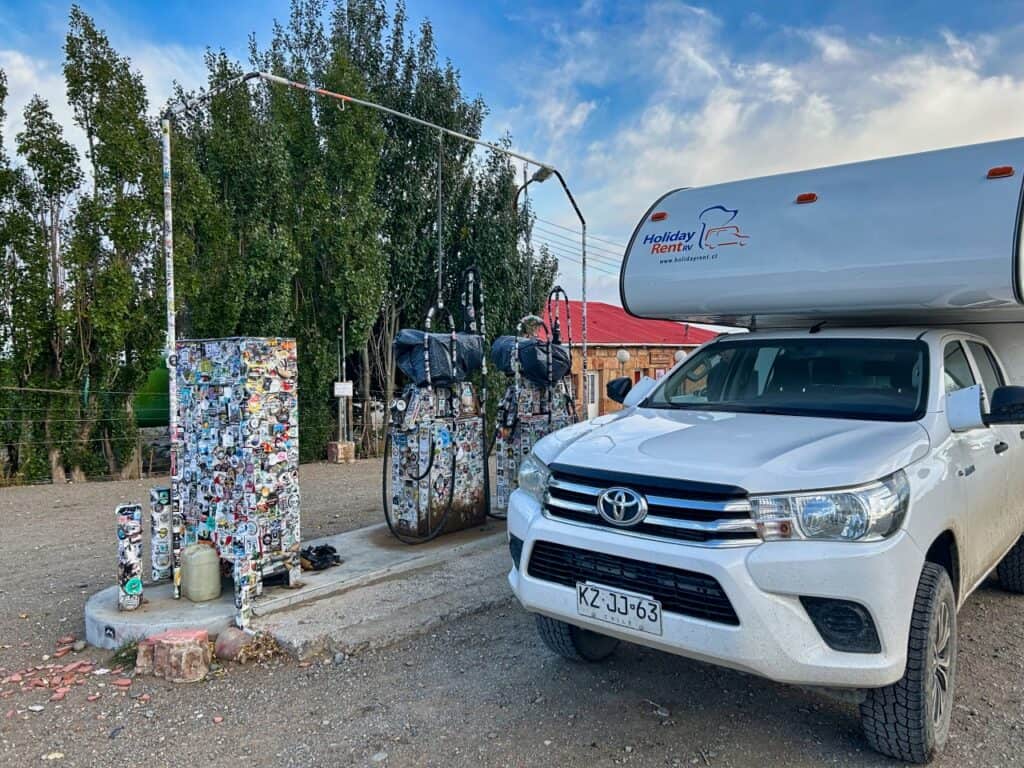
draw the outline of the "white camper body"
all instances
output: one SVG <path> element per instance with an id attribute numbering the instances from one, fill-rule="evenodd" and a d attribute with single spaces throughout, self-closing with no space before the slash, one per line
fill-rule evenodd
<path id="1" fill-rule="evenodd" d="M 674 191 L 659 199 L 640 222 L 629 243 L 621 273 L 620 290 L 623 307 L 636 316 L 759 327 L 805 325 L 819 322 L 928 324 L 1024 320 L 1020 250 L 1021 192 L 1024 179 L 1024 138 Z M 987 178 L 992 168 L 1016 168 L 1014 175 Z M 798 204 L 801 194 L 814 201 Z"/>
<path id="2" fill-rule="evenodd" d="M 1024 347 L 1020 235 L 1024 140 L 1013 140 L 672 192 L 648 209 L 631 240 L 621 273 L 622 304 L 638 316 L 744 325 L 754 332 L 722 336 L 692 353 L 657 383 L 645 380 L 624 398 L 622 411 L 561 430 L 541 440 L 524 462 L 509 506 L 510 584 L 552 650 L 578 660 L 600 660 L 624 640 L 793 683 L 856 690 L 868 743 L 901 760 L 926 762 L 944 745 L 953 708 L 957 651 L 956 610 L 994 569 L 1004 589 L 1024 593 L 1024 387 Z"/>

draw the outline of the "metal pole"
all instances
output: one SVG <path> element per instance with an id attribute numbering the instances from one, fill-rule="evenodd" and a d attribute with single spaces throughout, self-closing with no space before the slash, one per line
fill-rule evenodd
<path id="1" fill-rule="evenodd" d="M 589 409 L 589 383 L 587 377 L 588 360 L 587 327 L 587 273 L 586 268 L 587 264 L 586 247 L 586 222 L 560 171 L 552 167 L 552 172 L 556 175 L 564 190 L 580 222 L 581 228 L 581 248 L 582 278 L 581 282 L 582 346 L 582 362 L 581 366 L 583 403 L 585 409 Z"/>
<path id="2" fill-rule="evenodd" d="M 526 227 L 524 229 L 525 241 L 525 254 L 527 258 L 527 298 L 525 312 L 529 313 L 540 310 L 532 306 L 533 296 L 533 261 L 532 254 L 530 250 L 532 238 L 532 231 L 530 215 L 528 191 L 527 164 L 523 164 L 523 184 L 521 188 L 524 194 L 524 207 L 526 211 L 527 219 Z"/>
<path id="3" fill-rule="evenodd" d="M 347 345 L 346 318 L 343 314 L 342 320 L 341 351 L 341 381 L 347 381 Z M 351 412 L 351 406 L 352 398 L 345 398 L 345 431 L 343 439 L 350 442 L 352 441 L 351 430 L 352 425 Z M 364 414 L 364 421 L 367 415 Z M 368 408 L 368 405 L 363 406 Z"/>
<path id="4" fill-rule="evenodd" d="M 553 168 L 550 165 L 496 144 L 467 135 L 376 103 L 338 93 L 264 72 L 252 72 L 230 84 L 258 77 L 267 81 L 302 89 L 310 92 L 377 110 L 439 131 L 450 136 L 479 145 L 508 156 L 514 157 L 545 168 Z"/>
<path id="5" fill-rule="evenodd" d="M 338 428 L 337 439 L 340 443 L 348 440 L 349 427 L 347 416 L 348 397 L 339 396 L 337 406 Z M 347 366 L 345 362 L 345 319 L 343 315 L 340 334 L 337 338 L 338 374 L 338 381 L 344 383 L 347 379 Z"/>
<path id="6" fill-rule="evenodd" d="M 437 289 L 438 303 L 443 307 L 442 287 L 442 280 L 444 255 L 443 244 L 443 200 L 442 187 L 443 181 L 442 177 L 443 167 L 443 133 L 439 132 L 438 137 L 437 180 L 437 228 L 438 238 Z"/>
<path id="7" fill-rule="evenodd" d="M 165 266 L 166 321 L 165 358 L 168 371 L 168 423 L 170 446 L 170 466 L 171 480 L 170 499 L 172 527 L 175 523 L 174 517 L 181 519 L 179 488 L 180 469 L 178 465 L 179 445 L 178 422 L 178 403 L 176 373 L 176 327 L 174 281 L 172 192 L 171 173 L 171 122 L 169 116 L 164 116 L 161 122 L 164 229 L 163 247 Z M 180 598 L 180 552 L 176 551 L 172 553 L 172 567 L 175 599 Z"/>

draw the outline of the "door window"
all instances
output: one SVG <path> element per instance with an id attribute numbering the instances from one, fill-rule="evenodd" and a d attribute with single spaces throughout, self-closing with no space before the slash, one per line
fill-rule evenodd
<path id="1" fill-rule="evenodd" d="M 992 352 L 985 345 L 975 341 L 966 341 L 978 368 L 982 381 L 987 403 L 996 388 L 1004 384 L 1003 378 L 999 369 L 994 360 Z"/>
<path id="2" fill-rule="evenodd" d="M 948 342 L 944 349 L 944 374 L 943 374 L 945 393 L 948 394 L 961 389 L 972 386 L 976 383 L 965 352 L 962 345 L 959 341 Z"/>

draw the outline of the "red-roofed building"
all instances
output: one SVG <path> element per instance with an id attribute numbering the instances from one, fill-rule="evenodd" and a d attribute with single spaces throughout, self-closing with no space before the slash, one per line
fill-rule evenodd
<path id="1" fill-rule="evenodd" d="M 630 376 L 637 382 L 643 375 L 658 379 L 674 365 L 676 352 L 682 351 L 687 354 L 694 348 L 714 338 L 716 332 L 692 325 L 670 321 L 639 319 L 628 314 L 621 307 L 601 302 L 588 301 L 588 357 L 587 366 L 591 387 L 590 404 L 582 404 L 582 357 L 580 353 L 582 321 L 582 302 L 572 300 L 569 304 L 574 357 L 573 364 L 574 390 L 580 400 L 578 412 L 583 419 L 618 410 L 620 406 L 606 397 L 605 384 L 618 376 Z M 629 354 L 626 363 L 620 363 L 617 355 L 621 349 Z M 563 318 L 562 341 L 567 341 L 568 331 Z"/>

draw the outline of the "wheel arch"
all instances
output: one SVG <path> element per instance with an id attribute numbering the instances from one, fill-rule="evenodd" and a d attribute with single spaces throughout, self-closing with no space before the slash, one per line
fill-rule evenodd
<path id="1" fill-rule="evenodd" d="M 955 534 L 951 529 L 947 529 L 937 536 L 930 546 L 925 557 L 925 561 L 933 563 L 942 567 L 946 570 L 952 584 L 955 596 L 959 605 L 962 593 L 960 560 L 958 543 Z"/>

